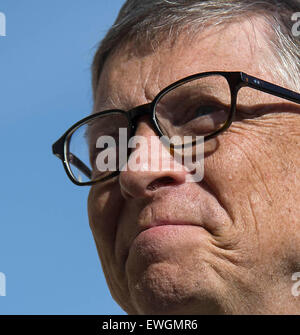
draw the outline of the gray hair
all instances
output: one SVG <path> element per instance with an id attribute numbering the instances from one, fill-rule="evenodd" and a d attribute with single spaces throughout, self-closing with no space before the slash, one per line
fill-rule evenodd
<path id="1" fill-rule="evenodd" d="M 273 31 L 273 38 L 268 37 L 268 41 L 278 64 L 275 75 L 293 89 L 300 91 L 299 75 L 300 65 L 300 40 L 292 34 L 292 27 L 294 23 L 291 18 L 293 13 L 300 12 L 300 0 L 294 0 L 194 0 L 127 0 L 121 9 L 116 21 L 100 44 L 92 65 L 92 79 L 94 96 L 98 83 L 99 77 L 106 59 L 115 50 L 126 43 L 133 42 L 136 48 L 149 46 L 153 48 L 162 40 L 168 38 L 173 40 L 184 30 L 188 30 L 188 34 L 195 34 L 208 25 L 217 26 L 224 23 L 240 20 L 242 18 L 261 15 L 266 19 Z"/>

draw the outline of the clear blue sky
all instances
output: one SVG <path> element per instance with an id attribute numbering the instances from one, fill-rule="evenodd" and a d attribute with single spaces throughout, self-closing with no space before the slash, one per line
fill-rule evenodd
<path id="1" fill-rule="evenodd" d="M 7 37 L 0 37 L 0 111 L 1 115 L 0 132 L 1 165 L 0 216 L 0 271 L 6 275 L 6 297 L 0 296 L 0 314 L 125 314 L 111 297 L 106 284 L 88 224 L 86 205 L 88 189 L 77 187 L 68 180 L 59 160 L 51 154 L 51 144 L 72 124 L 90 113 L 92 105 L 92 96 L 90 86 L 90 65 L 97 44 L 113 22 L 124 0 L 62 0 L 26 0 L 22 1 L 10 0 L 1 0 L 0 11 L 5 13 L 7 22 Z"/>

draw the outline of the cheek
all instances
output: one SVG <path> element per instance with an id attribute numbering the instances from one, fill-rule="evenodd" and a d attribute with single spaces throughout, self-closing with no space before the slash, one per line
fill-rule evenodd
<path id="1" fill-rule="evenodd" d="M 88 199 L 88 203 L 89 223 L 95 239 L 101 245 L 105 244 L 106 248 L 113 248 L 114 244 L 117 226 L 118 219 L 122 206 L 122 198 L 119 189 L 118 183 L 114 182 L 111 182 L 104 185 L 96 185 L 91 188 Z"/>
<path id="2" fill-rule="evenodd" d="M 228 146 L 232 148 L 234 158 L 240 163 L 242 171 L 253 184 L 257 186 L 257 183 L 263 184 L 265 193 L 259 186 L 259 190 L 264 198 L 275 198 L 277 194 L 281 194 L 292 184 L 295 189 L 295 184 L 290 181 L 289 176 L 295 177 L 299 170 L 300 132 L 298 136 L 292 133 L 298 118 L 289 115 L 284 117 L 282 115 L 276 114 L 275 116 L 271 115 L 267 115 L 261 118 L 238 123 L 233 126 L 227 137 L 228 141 Z"/>
<path id="3" fill-rule="evenodd" d="M 232 191 L 243 194 L 256 190 L 266 200 L 271 200 L 273 194 L 282 192 L 282 179 L 286 179 L 287 172 L 295 176 L 299 167 L 299 162 L 296 161 L 300 147 L 295 138 L 291 136 L 287 133 L 289 128 L 286 121 L 285 123 L 277 117 L 246 121 L 233 123 L 230 129 L 218 138 L 219 144 L 218 148 L 215 153 L 206 159 L 206 166 L 205 172 L 209 178 L 212 170 L 218 180 L 217 185 L 229 195 Z"/>
<path id="4" fill-rule="evenodd" d="M 263 244 L 263 248 L 270 250 L 278 248 L 292 235 L 292 222 L 295 222 L 295 199 L 299 199 L 299 153 L 299 138 L 295 136 L 289 136 L 289 128 L 292 126 L 280 118 L 271 117 L 259 120 L 252 120 L 248 122 L 237 122 L 224 134 L 218 137 L 219 144 L 218 149 L 205 160 L 205 176 L 231 217 L 238 232 L 244 242 L 250 238 L 257 243 Z"/>

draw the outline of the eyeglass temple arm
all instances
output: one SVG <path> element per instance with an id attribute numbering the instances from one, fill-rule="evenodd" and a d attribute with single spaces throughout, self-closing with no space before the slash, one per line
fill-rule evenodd
<path id="1" fill-rule="evenodd" d="M 71 163 L 87 176 L 90 179 L 92 174 L 91 171 L 78 157 L 71 153 L 68 153 L 69 161 Z M 63 152 L 63 147 L 64 139 L 62 138 L 61 137 L 58 141 L 53 144 L 52 148 L 53 154 L 63 161 L 64 161 Z"/>
<path id="2" fill-rule="evenodd" d="M 300 104 L 300 94 L 299 94 L 295 92 L 273 84 L 262 80 L 251 76 L 244 73 L 241 73 L 241 78 L 244 83 L 248 86 L 261 91 L 286 99 L 295 103 Z"/>
<path id="3" fill-rule="evenodd" d="M 72 153 L 68 153 L 69 162 L 79 169 L 79 170 L 85 174 L 85 176 L 91 179 L 92 175 L 91 170 L 77 157 L 73 154 Z"/>

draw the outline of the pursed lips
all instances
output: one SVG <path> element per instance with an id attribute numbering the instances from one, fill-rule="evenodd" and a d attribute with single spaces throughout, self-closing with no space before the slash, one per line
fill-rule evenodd
<path id="1" fill-rule="evenodd" d="M 189 192 L 185 192 L 184 187 L 178 187 L 173 190 L 172 194 L 166 190 L 165 195 L 161 192 L 157 198 L 147 203 L 141 203 L 141 207 L 138 206 L 138 201 L 127 201 L 127 207 L 123 208 L 123 213 L 118 224 L 118 230 L 115 248 L 115 253 L 120 264 L 126 264 L 129 252 L 135 241 L 142 232 L 145 237 L 148 229 L 152 239 L 156 237 L 152 233 L 166 232 L 167 230 L 171 233 L 173 230 L 178 232 L 179 226 L 184 226 L 197 228 L 208 236 L 213 237 L 220 234 L 223 226 L 231 225 L 231 220 L 226 211 L 220 204 L 214 195 L 202 188 L 197 187 L 197 198 L 192 191 L 197 185 L 192 185 L 192 190 L 190 184 Z M 187 195 L 182 198 L 183 192 Z M 157 226 L 157 232 L 153 231 Z M 170 226 L 170 228 L 163 226 Z"/>
<path id="2" fill-rule="evenodd" d="M 202 234 L 205 233 L 208 237 L 211 233 L 206 228 L 204 224 L 197 222 L 198 223 L 179 220 L 173 219 L 167 218 L 169 219 L 156 219 L 146 224 L 142 225 L 138 225 L 138 229 L 131 239 L 129 244 L 127 248 L 123 249 L 125 253 L 122 258 L 123 260 L 122 265 L 123 263 L 126 268 L 129 255 L 131 248 L 137 243 L 135 242 L 144 244 L 145 238 L 147 239 L 150 238 L 149 242 L 158 239 L 163 239 L 169 240 L 167 236 L 170 236 L 169 233 L 173 234 L 174 232 L 178 237 L 180 233 L 178 230 L 179 227 L 184 227 L 190 228 L 194 227 L 193 234 L 197 235 L 197 229 Z M 163 229 L 158 229 L 161 227 Z"/>
<path id="3" fill-rule="evenodd" d="M 176 219 L 155 219 L 149 223 L 142 225 L 138 225 L 138 229 L 130 244 L 131 245 L 134 240 L 138 237 L 138 235 L 145 231 L 156 227 L 165 226 L 194 226 L 205 229 L 209 232 L 211 232 L 209 230 L 204 223 L 194 222 L 185 221 Z"/>

